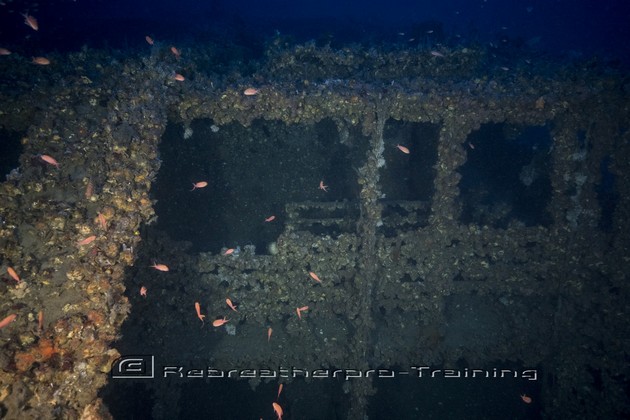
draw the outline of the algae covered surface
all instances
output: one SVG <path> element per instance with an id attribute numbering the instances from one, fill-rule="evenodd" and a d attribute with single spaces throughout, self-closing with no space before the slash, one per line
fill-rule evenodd
<path id="1" fill-rule="evenodd" d="M 263 54 L 252 58 L 231 44 L 180 44 L 175 55 L 170 43 L 158 40 L 126 51 L 85 48 L 77 52 L 51 54 L 49 66 L 36 66 L 16 54 L 0 58 L 0 136 L 14 153 L 0 187 L 0 318 L 16 315 L 0 331 L 0 415 L 11 418 L 185 418 L 213 412 L 217 418 L 273 416 L 272 401 L 283 406 L 286 418 L 412 417 L 421 408 L 436 418 L 495 406 L 496 416 L 523 418 L 564 413 L 619 417 L 630 410 L 623 388 L 629 372 L 613 373 L 624 365 L 629 330 L 626 322 L 629 172 L 627 80 L 595 60 L 565 63 L 532 54 L 498 54 L 493 48 L 475 45 L 406 48 L 396 45 L 334 47 L 313 42 L 297 43 L 278 33 L 268 39 Z M 466 375 L 476 368 L 487 379 L 503 368 L 516 376 L 502 382 L 463 380 L 449 386 L 444 369 Z M 131 354 L 151 362 L 153 377 L 126 378 L 120 363 Z M 419 381 L 375 379 L 394 371 L 417 377 Z M 464 393 L 471 397 L 457 402 L 451 395 Z M 520 394 L 532 395 L 534 403 L 526 404 Z M 237 371 L 227 380 L 212 376 Z"/>

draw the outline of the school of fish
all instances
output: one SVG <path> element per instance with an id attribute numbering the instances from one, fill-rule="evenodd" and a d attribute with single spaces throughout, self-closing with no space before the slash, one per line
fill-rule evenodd
<path id="1" fill-rule="evenodd" d="M 283 389 L 283 384 L 279 384 L 276 400 L 272 404 L 273 411 L 279 420 L 283 418 L 284 412 L 278 401 Z M 34 16 L 24 13 L 24 24 L 35 31 L 39 31 L 39 22 Z M 53 157 L 47 154 L 42 154 L 37 157 L 43 162 L 60 170 L 60 163 Z M 8 327 L 18 318 L 18 314 L 14 313 L 8 315 L 0 321 L 0 329 Z M 96 235 L 91 235 L 86 237 L 78 239 L 76 243 L 79 247 L 88 246 L 98 239 Z M 45 56 L 36 56 L 31 59 L 33 64 L 44 66 L 50 65 L 51 61 Z M 201 313 L 201 302 L 195 301 L 194 306 L 196 316 L 204 326 L 206 315 Z M 104 215 L 99 212 L 96 218 L 96 223 L 103 231 L 107 231 L 107 221 Z M 22 281 L 16 270 L 11 266 L 6 269 L 8 276 L 18 284 Z M 170 269 L 166 264 L 154 262 L 150 267 L 160 272 L 169 273 Z M 229 322 L 228 318 L 224 316 L 212 320 L 212 326 L 218 328 Z M 255 96 L 260 94 L 259 88 L 249 87 L 243 90 L 243 96 Z M 308 305 L 296 307 L 297 318 L 301 321 L 304 313 L 310 309 Z M 192 191 L 205 188 L 209 185 L 207 181 L 192 182 Z M 38 331 L 42 333 L 44 326 L 43 311 L 38 312 Z M 177 61 L 181 59 L 181 52 L 176 46 L 171 46 L 170 51 Z M 234 312 L 239 312 L 236 306 L 230 298 L 225 298 L 226 305 Z M 309 278 L 322 285 L 322 281 L 314 271 L 308 271 Z M 172 79 L 183 83 L 186 79 L 181 73 L 173 72 Z M 89 180 L 84 195 L 89 199 L 92 195 L 93 185 Z M 329 192 L 329 186 L 325 184 L 323 180 L 319 180 L 318 189 L 324 192 Z M 147 287 L 142 285 L 139 290 L 140 297 L 147 298 Z M 154 46 L 156 41 L 148 34 L 145 38 L 147 45 Z M 399 150 L 405 154 L 410 154 L 410 150 L 406 146 L 396 145 Z M 7 56 L 11 54 L 10 50 L 0 47 L 0 56 Z M 264 222 L 269 223 L 276 219 L 276 215 L 271 215 L 264 218 Z M 273 331 L 272 327 L 267 328 L 267 341 L 270 342 Z M 222 254 L 227 256 L 235 253 L 235 248 L 229 248 Z M 531 398 L 525 395 L 521 395 L 521 399 L 526 403 L 531 403 Z M 430 53 L 437 57 L 443 57 L 441 53 L 434 52 Z"/>

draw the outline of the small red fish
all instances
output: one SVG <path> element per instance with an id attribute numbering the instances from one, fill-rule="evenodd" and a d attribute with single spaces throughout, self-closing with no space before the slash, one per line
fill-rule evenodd
<path id="1" fill-rule="evenodd" d="M 59 168 L 60 164 L 57 161 L 57 160 L 52 157 L 48 155 L 39 155 L 40 159 L 45 162 L 56 167 L 57 168 Z"/>
<path id="2" fill-rule="evenodd" d="M 36 18 L 26 13 L 25 13 L 21 15 L 25 18 L 24 23 L 25 24 L 31 28 L 36 31 L 38 31 L 39 27 L 38 26 L 38 22 Z"/>
<path id="3" fill-rule="evenodd" d="M 41 332 L 43 331 L 44 323 L 44 314 L 43 310 L 40 310 L 38 313 L 38 331 Z"/>
<path id="4" fill-rule="evenodd" d="M 268 342 L 269 342 L 272 335 L 273 329 L 270 327 L 269 326 L 267 333 L 268 338 Z"/>
<path id="5" fill-rule="evenodd" d="M 324 182 L 322 179 L 319 184 L 319 189 L 325 191 L 323 192 L 328 192 L 328 186 L 324 184 Z"/>
<path id="6" fill-rule="evenodd" d="M 5 327 L 7 326 L 15 320 L 17 316 L 17 314 L 12 314 L 2 319 L 4 320 L 0 321 L 0 329 Z"/>
<path id="7" fill-rule="evenodd" d="M 212 322 L 214 327 L 219 327 L 225 324 L 230 321 L 228 319 L 224 317 L 225 318 L 218 319 Z"/>
<path id="8" fill-rule="evenodd" d="M 410 154 L 410 150 L 406 147 L 401 145 L 396 145 L 397 148 L 402 152 L 406 154 Z"/>
<path id="9" fill-rule="evenodd" d="M 19 276 L 15 270 L 11 267 L 7 267 L 7 272 L 12 279 L 19 283 L 21 282 L 21 280 Z"/>
<path id="10" fill-rule="evenodd" d="M 226 250 L 223 255 L 228 256 L 226 255 L 230 255 L 234 253 L 235 249 L 231 248 L 230 248 Z"/>
<path id="11" fill-rule="evenodd" d="M 94 191 L 94 186 L 92 182 L 90 181 L 88 181 L 86 185 L 86 188 L 84 193 L 84 197 L 89 200 L 92 196 Z"/>
<path id="12" fill-rule="evenodd" d="M 199 182 L 192 183 L 193 187 L 190 191 L 195 191 L 193 190 L 203 188 L 207 187 L 208 183 L 209 182 L 203 181 L 199 181 Z"/>
<path id="13" fill-rule="evenodd" d="M 532 402 L 532 398 L 526 395 L 527 394 L 523 394 L 519 396 L 521 397 L 519 398 L 523 399 L 521 400 L 527 404 L 531 404 Z"/>
<path id="14" fill-rule="evenodd" d="M 32 59 L 32 63 L 40 65 L 48 65 L 51 63 L 50 60 L 44 57 L 39 56 L 37 57 L 33 57 Z"/>
<path id="15" fill-rule="evenodd" d="M 107 222 L 105 216 L 101 213 L 99 212 L 97 216 L 98 223 L 102 230 L 106 230 L 107 228 Z"/>
<path id="16" fill-rule="evenodd" d="M 438 57 L 443 57 L 445 56 L 441 53 L 437 51 L 432 51 L 429 53 L 433 56 Z"/>
<path id="17" fill-rule="evenodd" d="M 157 264 L 154 262 L 155 263 L 151 266 L 150 267 L 163 272 L 167 272 L 169 271 L 169 267 L 167 265 L 163 264 Z"/>
<path id="18" fill-rule="evenodd" d="M 259 90 L 255 88 L 248 88 L 244 90 L 243 94 L 246 96 L 253 96 L 258 94 L 259 92 Z"/>
<path id="19" fill-rule="evenodd" d="M 314 280 L 319 283 L 322 283 L 320 279 L 317 275 L 317 274 L 313 272 L 309 272 L 310 277 Z"/>
<path id="20" fill-rule="evenodd" d="M 175 73 L 173 77 L 174 80 L 182 82 L 185 81 L 185 77 L 182 75 L 178 73 Z"/>
<path id="21" fill-rule="evenodd" d="M 202 326 L 204 323 L 204 321 L 205 315 L 201 314 L 200 310 L 200 306 L 199 302 L 195 302 L 195 308 L 197 316 L 202 322 Z"/>
<path id="22" fill-rule="evenodd" d="M 275 215 L 271 215 L 273 216 L 268 216 L 270 217 L 265 218 L 265 222 L 270 222 L 274 220 L 275 220 Z"/>
<path id="23" fill-rule="evenodd" d="M 177 60 L 178 58 L 178 61 L 181 55 L 181 52 L 174 46 L 173 45 L 170 49 L 170 50 L 175 56 Z"/>
<path id="24" fill-rule="evenodd" d="M 140 295 L 146 298 L 147 294 L 147 288 L 144 286 L 143 285 L 140 289 Z"/>
<path id="25" fill-rule="evenodd" d="M 282 408 L 278 403 L 274 402 L 273 401 L 272 406 L 274 411 L 277 416 L 277 418 L 278 420 L 282 420 L 283 413 L 283 409 Z"/>
<path id="26" fill-rule="evenodd" d="M 77 242 L 77 245 L 80 246 L 87 245 L 93 242 L 96 238 L 95 234 L 84 239 Z"/>
<path id="27" fill-rule="evenodd" d="M 301 313 L 302 315 L 302 312 L 306 311 L 310 308 L 308 306 L 304 306 L 302 307 L 296 308 L 296 311 L 299 319 L 301 320 L 302 318 Z"/>
<path id="28" fill-rule="evenodd" d="M 150 45 L 154 45 L 154 41 L 151 37 L 147 35 L 146 37 L 145 35 L 145 38 L 146 42 Z"/>
<path id="29" fill-rule="evenodd" d="M 235 306 L 232 302 L 230 298 L 226 298 L 226 303 L 233 311 L 238 312 L 238 311 Z"/>
<path id="30" fill-rule="evenodd" d="M 0 56 L 7 56 L 11 54 L 11 51 L 5 48 L 0 48 Z"/>
<path id="31" fill-rule="evenodd" d="M 283 389 L 283 385 L 284 384 L 280 383 L 278 389 L 277 396 L 276 400 L 278 400 Z"/>

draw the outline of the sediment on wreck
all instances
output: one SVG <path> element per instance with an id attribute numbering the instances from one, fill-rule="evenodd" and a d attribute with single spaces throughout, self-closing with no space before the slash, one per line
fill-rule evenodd
<path id="1" fill-rule="evenodd" d="M 124 293 L 125 269 L 136 260 L 132 250 L 139 245 L 138 228 L 153 217 L 152 203 L 148 195 L 151 180 L 159 168 L 156 149 L 165 121 L 165 110 L 153 100 L 163 95 L 160 84 L 145 82 L 149 76 L 138 68 L 103 70 L 99 82 L 76 78 L 64 88 L 50 87 L 46 94 L 45 110 L 36 113 L 32 121 L 20 121 L 21 124 L 32 124 L 22 142 L 24 148 L 18 177 L 0 185 L 5 223 L 2 228 L 2 256 L 3 270 L 10 265 L 20 274 L 21 282 L 5 290 L 4 311 L 10 302 L 18 317 L 10 329 L 16 338 L 4 342 L 5 359 L 1 377 L 3 413 L 4 418 L 51 418 L 108 417 L 97 396 L 98 389 L 105 384 L 111 364 L 119 355 L 112 345 L 130 308 Z M 58 167 L 46 163 L 40 157 L 45 154 L 58 161 Z M 27 97 L 23 97 L 23 107 L 35 106 Z"/>
<path id="2" fill-rule="evenodd" d="M 378 227 L 382 225 L 382 207 L 379 201 L 382 197 L 379 172 L 385 163 L 383 153 L 385 149 L 383 137 L 383 132 L 387 116 L 387 104 L 378 102 L 376 106 L 376 115 L 370 135 L 369 149 L 365 161 L 365 165 L 359 169 L 357 181 L 361 187 L 360 200 L 360 215 L 357 226 L 357 234 L 360 239 L 358 250 L 360 256 L 358 261 L 359 269 L 355 279 L 358 283 L 357 288 L 360 292 L 360 311 L 357 318 L 353 345 L 355 358 L 352 363 L 357 369 L 366 370 L 370 368 L 368 360 L 373 359 L 372 349 L 374 345 L 372 332 L 374 325 L 372 317 L 375 281 L 377 281 L 380 265 L 378 261 L 376 243 L 378 239 L 377 232 Z M 370 380 L 352 383 L 349 418 L 361 418 L 367 410 L 369 396 L 375 393 Z"/>
<path id="3" fill-rule="evenodd" d="M 485 51 L 458 49 L 439 62 L 426 51 L 376 53 L 352 49 L 336 50 L 309 45 L 269 52 L 268 60 L 251 79 L 209 77 L 192 58 L 186 68 L 195 75 L 179 85 L 170 76 L 174 64 L 158 54 L 94 69 L 100 76 L 86 79 L 77 73 L 64 88 L 47 84 L 45 111 L 38 111 L 26 95 L 7 103 L 27 110 L 31 121 L 3 112 L 0 122 L 28 132 L 20 164 L 21 178 L 0 185 L 3 224 L 0 231 L 3 274 L 9 265 L 21 275 L 22 283 L 3 289 L 2 314 L 17 313 L 18 319 L 3 331 L 3 367 L 0 378 L 2 411 L 8 417 L 108 417 L 97 392 L 108 380 L 107 371 L 119 352 L 113 346 L 127 317 L 130 334 L 116 345 L 130 349 L 142 342 L 174 360 L 182 355 L 182 342 L 199 352 L 187 355 L 193 362 L 208 357 L 217 368 L 240 366 L 277 366 L 290 361 L 305 368 L 340 367 L 410 366 L 419 361 L 435 365 L 511 360 L 544 368 L 540 399 L 547 413 L 579 414 L 587 406 L 593 416 L 627 410 L 614 369 L 624 363 L 621 351 L 598 359 L 597 348 L 620 348 L 619 332 L 628 331 L 623 311 L 628 282 L 622 262 L 627 254 L 628 173 L 628 99 L 619 77 L 548 64 L 514 66 L 510 72 L 490 65 Z M 157 146 L 168 122 L 184 125 L 206 118 L 223 131 L 235 123 L 246 129 L 261 120 L 278 122 L 265 141 L 253 136 L 249 143 L 264 147 L 284 125 L 314 125 L 325 120 L 334 122 L 340 142 L 361 152 L 348 153 L 348 166 L 356 168 L 357 201 L 286 202 L 286 228 L 275 241 L 275 252 L 263 256 L 247 245 L 233 258 L 214 251 L 195 254 L 161 234 L 140 242 L 141 226 L 155 220 L 149 191 L 161 164 Z M 470 139 L 489 124 L 517 134 L 527 126 L 546 127 L 553 141 L 548 150 L 550 197 L 546 207 L 551 223 L 529 225 L 512 216 L 493 226 L 501 210 L 487 210 L 474 222 L 462 223 L 464 168 L 487 145 Z M 394 167 L 387 163 L 405 156 L 395 150 L 395 136 L 383 138 L 391 121 L 437 126 L 430 183 L 432 194 L 428 202 L 389 200 L 382 176 Z M 363 418 L 382 384 L 365 380 L 343 388 L 345 406 L 351 418 Z M 158 252 L 178 265 L 178 272 L 164 275 L 151 291 L 153 306 L 136 295 L 141 281 L 151 281 L 146 268 Z M 226 314 L 225 296 L 242 303 L 241 312 L 230 314 L 235 331 L 209 330 L 191 313 L 191 302 L 200 301 L 207 318 Z M 161 382 L 150 385 L 164 399 L 155 402 L 154 414 L 167 404 L 173 416 L 185 409 L 185 384 Z M 465 335 L 466 317 L 480 308 L 489 314 L 500 339 Z M 607 231 L 598 226 L 604 215 L 600 194 L 603 172 L 612 174 L 619 200 L 610 213 Z M 612 390 L 596 400 L 589 393 L 594 381 L 577 372 L 596 371 Z M 227 153 L 254 154 L 243 138 L 222 145 Z M 614 308 L 597 320 L 587 314 L 601 306 Z M 40 153 L 58 159 L 59 169 L 40 161 Z M 244 183 L 256 183 L 239 173 L 225 175 Z M 257 86 L 258 96 L 243 96 L 244 87 Z M 43 332 L 36 331 L 38 311 L 44 314 Z M 310 308 L 301 320 L 294 310 L 303 304 Z M 131 310 L 124 286 L 134 287 Z M 251 379 L 253 392 L 265 384 Z M 314 282 L 308 272 L 317 273 L 323 283 Z M 561 346 L 567 342 L 582 342 L 584 346 Z M 610 335 L 600 321 L 619 333 Z M 302 144 L 302 153 L 309 155 L 309 144 Z M 91 244 L 76 244 L 95 235 Z M 455 337 L 468 340 L 464 347 Z"/>

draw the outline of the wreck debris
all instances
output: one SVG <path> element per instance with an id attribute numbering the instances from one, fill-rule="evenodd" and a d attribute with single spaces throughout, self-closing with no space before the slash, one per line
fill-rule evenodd
<path id="1" fill-rule="evenodd" d="M 0 185 L 2 264 L 11 264 L 23 279 L 3 288 L 2 313 L 8 315 L 0 377 L 1 403 L 8 416 L 108 418 L 107 410 L 96 394 L 108 381 L 107 373 L 119 355 L 114 346 L 126 318 L 141 338 L 172 356 L 180 348 L 166 346 L 161 336 L 190 325 L 197 330 L 206 313 L 216 327 L 226 323 L 224 295 L 242 303 L 227 329 L 217 329 L 211 358 L 218 368 L 255 363 L 277 365 L 285 353 L 307 368 L 330 366 L 376 367 L 410 364 L 419 358 L 430 364 L 517 359 L 529 366 L 543 365 L 565 381 L 544 380 L 548 412 L 579 413 L 589 396 L 589 380 L 573 374 L 588 366 L 612 384 L 619 380 L 608 373 L 624 361 L 618 355 L 592 360 L 598 348 L 620 348 L 622 342 L 598 328 L 603 321 L 619 332 L 628 332 L 623 310 L 628 285 L 625 267 L 630 189 L 628 161 L 628 100 L 618 77 L 561 67 L 555 76 L 543 62 L 538 73 L 515 65 L 497 75 L 485 74 L 486 52 L 462 47 L 427 61 L 427 54 L 399 51 L 377 53 L 347 48 L 337 51 L 308 44 L 285 50 L 271 48 L 268 62 L 249 80 L 215 82 L 200 72 L 175 88 L 168 78 L 173 70 L 153 56 L 92 67 L 88 84 L 80 68 L 91 62 L 86 52 L 68 58 L 78 68 L 63 74 L 65 84 L 42 81 L 40 111 L 29 95 L 2 97 L 1 124 L 26 133 L 19 175 Z M 285 202 L 285 225 L 270 255 L 258 255 L 246 244 L 191 256 L 182 245 L 169 247 L 169 238 L 152 239 L 142 233 L 155 217 L 150 191 L 161 163 L 157 149 L 169 121 L 185 125 L 203 118 L 212 120 L 215 135 L 229 135 L 231 124 L 248 128 L 261 119 L 308 127 L 332 118 L 343 147 L 356 148 L 347 164 L 356 167 L 357 200 Z M 469 136 L 487 123 L 533 125 L 552 123 L 550 226 L 526 226 L 513 219 L 503 228 L 461 223 L 460 169 L 483 144 L 470 147 Z M 438 125 L 431 202 L 387 200 L 382 174 L 391 169 L 383 132 L 391 120 Z M 471 337 L 469 349 L 456 344 L 465 331 L 465 315 L 482 308 L 499 332 L 516 331 L 512 341 L 493 341 L 493 337 Z M 619 200 L 610 215 L 610 231 L 597 228 L 604 212 L 597 197 L 604 165 L 613 177 Z M 360 418 L 379 385 L 369 380 L 347 384 L 350 417 Z M 303 184 L 326 200 L 340 189 L 319 172 Z M 613 391 L 595 404 L 613 415 L 621 396 Z M 258 340 L 257 352 L 242 354 L 231 351 L 240 340 Z M 538 338 L 525 334 L 517 321 L 525 317 L 540 328 Z M 172 326 L 163 309 L 186 312 L 181 325 Z M 155 385 L 174 402 L 180 398 L 178 386 Z M 600 312 L 600 321 L 586 316 L 601 304 L 617 309 Z M 177 266 L 177 277 L 163 264 L 151 263 L 153 255 Z M 136 313 L 155 320 L 155 325 L 143 331 Z M 244 143 L 233 142 L 224 150 L 246 154 Z M 44 307 L 47 320 L 40 329 L 34 319 Z M 257 87 L 254 99 L 243 88 L 253 81 Z M 189 307 L 198 298 L 207 306 L 196 305 L 197 320 Z M 305 284 L 305 272 L 322 275 Z M 583 346 L 562 347 L 560 343 L 581 341 Z M 151 300 L 137 294 L 150 286 Z M 6 112 L 8 108 L 26 110 L 22 115 Z M 576 323 L 593 335 L 582 337 Z M 90 238 L 90 246 L 74 246 Z M 181 286 L 180 273 L 190 281 Z M 160 274 L 160 285 L 149 276 Z M 171 48 L 177 61 L 181 50 Z"/>

